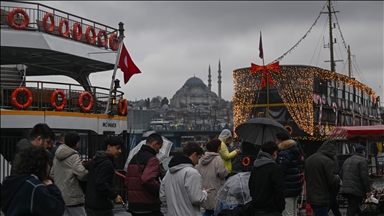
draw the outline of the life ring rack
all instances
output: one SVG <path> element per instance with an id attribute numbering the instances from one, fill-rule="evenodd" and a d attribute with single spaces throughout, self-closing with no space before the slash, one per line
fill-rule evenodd
<path id="1" fill-rule="evenodd" d="M 11 97 L 12 95 L 12 103 L 16 108 L 21 109 L 26 109 L 31 105 L 32 101 L 32 94 L 27 88 L 23 87 L 18 87 L 13 91 Z M 25 92 L 28 98 L 26 102 L 27 103 L 21 104 L 17 101 L 17 95 L 22 92 Z"/>
<path id="2" fill-rule="evenodd" d="M 54 91 L 51 96 L 50 101 L 50 102 L 52 106 L 56 111 L 60 111 L 63 110 L 67 102 L 66 96 L 64 92 L 61 90 L 58 89 Z M 57 96 L 60 95 L 61 95 L 62 99 L 62 102 L 60 106 L 57 105 L 55 101 Z"/>
<path id="3" fill-rule="evenodd" d="M 83 92 L 82 92 L 78 99 L 78 104 L 81 110 L 85 112 L 88 112 L 91 108 L 93 104 L 93 101 L 91 93 L 90 93 L 86 91 L 85 91 Z M 84 97 L 88 97 L 89 99 L 89 103 L 87 107 L 85 107 L 83 103 Z"/>
<path id="4" fill-rule="evenodd" d="M 242 165 L 245 167 L 249 166 L 251 162 L 250 158 L 248 156 L 244 156 L 246 157 L 243 157 L 242 161 Z"/>
<path id="5" fill-rule="evenodd" d="M 284 126 L 288 131 L 291 135 L 293 132 L 293 128 L 289 125 L 285 125 L 287 126 Z"/>
<path id="6" fill-rule="evenodd" d="M 26 28 L 24 27 L 27 27 L 29 23 L 29 17 L 26 11 L 20 8 L 15 8 L 9 13 L 8 18 L 8 22 L 10 26 L 14 29 L 18 30 L 22 30 Z M 22 25 L 17 25 L 14 21 L 14 17 L 18 12 L 24 16 L 24 23 L 23 21 Z"/>
<path id="7" fill-rule="evenodd" d="M 121 99 L 123 98 L 119 99 L 118 106 L 118 111 L 119 115 L 124 116 L 128 115 L 127 114 L 128 102 L 126 99 Z"/>

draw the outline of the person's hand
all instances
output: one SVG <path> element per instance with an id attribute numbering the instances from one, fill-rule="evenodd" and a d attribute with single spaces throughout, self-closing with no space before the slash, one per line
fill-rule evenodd
<path id="1" fill-rule="evenodd" d="M 369 198 L 371 195 L 371 193 L 369 192 L 366 193 L 366 198 Z"/>
<path id="2" fill-rule="evenodd" d="M 241 153 L 241 150 L 239 149 L 237 149 L 235 150 L 237 154 Z"/>
<path id="3" fill-rule="evenodd" d="M 114 200 L 115 203 L 123 203 L 123 201 L 121 197 L 121 196 L 118 195 Z"/>
<path id="4" fill-rule="evenodd" d="M 47 186 L 53 184 L 51 180 L 44 180 L 43 183 L 46 187 Z"/>

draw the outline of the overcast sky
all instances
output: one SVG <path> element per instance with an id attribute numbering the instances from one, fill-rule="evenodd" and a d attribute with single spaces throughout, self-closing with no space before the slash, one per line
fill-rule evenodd
<path id="1" fill-rule="evenodd" d="M 177 90 L 181 88 L 187 79 L 194 76 L 201 78 L 208 86 L 208 66 L 211 65 L 212 77 L 212 90 L 217 93 L 217 76 L 219 58 L 221 62 L 222 78 L 222 97 L 227 100 L 231 100 L 233 95 L 233 71 L 240 68 L 249 67 L 251 63 L 262 64 L 258 49 L 260 31 L 262 32 L 265 61 L 266 65 L 281 56 L 298 42 L 306 33 L 315 21 L 327 1 L 296 2 L 292 1 L 255 1 L 237 2 L 233 1 L 191 2 L 143 2 L 123 1 L 113 2 L 93 1 L 85 2 L 71 1 L 67 2 L 61 1 L 54 2 L 44 1 L 43 4 L 117 28 L 120 21 L 124 23 L 125 33 L 125 44 L 133 60 L 143 73 L 133 76 L 127 84 L 121 83 L 126 98 L 132 100 L 158 96 L 171 98 Z M 383 17 L 384 5 L 382 1 L 334 1 L 334 6 L 342 34 L 346 44 L 351 46 L 353 58 L 353 77 L 372 88 L 384 101 L 383 30 L 384 21 Z M 322 15 L 309 34 L 293 51 L 280 61 L 280 65 L 310 65 L 330 69 L 329 56 L 329 49 L 323 48 L 329 39 L 328 21 L 326 13 Z M 336 72 L 348 75 L 347 52 L 343 45 L 338 26 L 332 31 L 337 42 L 334 46 L 336 60 L 345 60 L 337 63 Z M 113 71 L 109 71 L 90 76 L 92 84 L 98 86 L 109 87 Z M 123 74 L 119 69 L 116 77 L 123 81 Z"/>

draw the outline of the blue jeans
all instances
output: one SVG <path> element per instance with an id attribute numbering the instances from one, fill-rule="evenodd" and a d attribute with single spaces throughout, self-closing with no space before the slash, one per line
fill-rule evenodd
<path id="1" fill-rule="evenodd" d="M 214 216 L 214 210 L 206 210 L 203 215 L 204 216 Z"/>
<path id="2" fill-rule="evenodd" d="M 329 206 L 327 205 L 323 206 L 325 205 L 311 205 L 311 207 L 313 210 L 315 214 L 315 216 L 328 216 Z"/>

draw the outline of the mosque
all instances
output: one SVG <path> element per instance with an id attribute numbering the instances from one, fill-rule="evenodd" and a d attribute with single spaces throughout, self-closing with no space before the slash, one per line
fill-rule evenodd
<path id="1" fill-rule="evenodd" d="M 222 101 L 221 94 L 221 65 L 219 60 L 218 69 L 218 95 L 212 91 L 211 86 L 212 88 L 211 81 L 211 70 L 210 65 L 208 71 L 208 86 L 199 78 L 194 76 L 188 79 L 180 89 L 176 91 L 176 92 L 170 100 L 170 107 L 180 109 L 190 108 L 197 107 L 220 107 Z"/>

